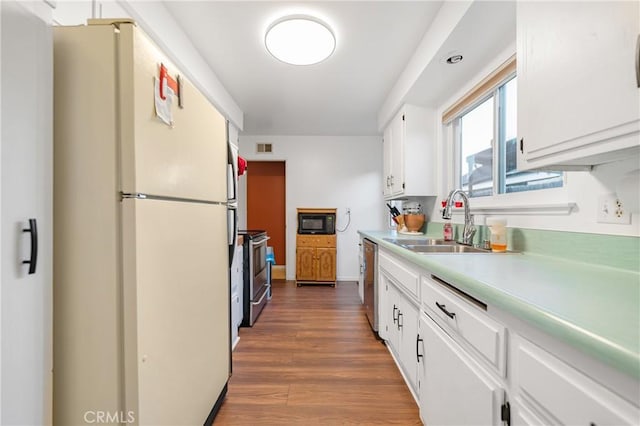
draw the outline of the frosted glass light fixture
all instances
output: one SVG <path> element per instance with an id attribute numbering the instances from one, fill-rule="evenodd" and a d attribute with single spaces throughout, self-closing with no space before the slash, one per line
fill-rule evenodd
<path id="1" fill-rule="evenodd" d="M 265 45 L 270 54 L 282 62 L 295 65 L 309 65 L 318 63 L 326 59 L 334 52 L 336 44 L 335 36 L 327 24 L 314 17 L 303 15 L 294 15 L 279 19 L 269 26 L 265 35 Z"/>

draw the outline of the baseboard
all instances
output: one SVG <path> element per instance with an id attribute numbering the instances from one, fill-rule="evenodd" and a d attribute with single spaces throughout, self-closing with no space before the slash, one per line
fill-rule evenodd
<path id="1" fill-rule="evenodd" d="M 210 413 L 205 422 L 204 421 L 204 426 L 210 426 L 214 423 L 215 418 L 218 413 L 226 395 L 228 390 L 228 381 L 224 386 Z"/>
<path id="2" fill-rule="evenodd" d="M 337 281 L 348 281 L 359 282 L 359 276 L 354 277 L 346 276 L 338 276 L 337 279 Z"/>

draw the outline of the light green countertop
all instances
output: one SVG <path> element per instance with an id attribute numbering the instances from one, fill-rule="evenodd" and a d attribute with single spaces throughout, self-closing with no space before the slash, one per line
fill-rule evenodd
<path id="1" fill-rule="evenodd" d="M 361 235 L 370 239 L 386 249 L 416 264 L 486 303 L 527 321 L 546 332 L 615 368 L 636 378 L 640 378 L 640 272 L 525 253 L 441 254 L 416 254 L 383 239 L 388 238 L 406 239 L 404 235 L 380 231 L 360 231 Z"/>

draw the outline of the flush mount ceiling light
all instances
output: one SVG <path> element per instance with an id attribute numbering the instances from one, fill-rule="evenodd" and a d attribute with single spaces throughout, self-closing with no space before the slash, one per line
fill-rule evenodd
<path id="1" fill-rule="evenodd" d="M 265 35 L 265 45 L 270 54 L 282 62 L 295 65 L 309 65 L 318 63 L 326 59 L 334 52 L 336 44 L 335 37 L 329 26 L 317 18 L 305 15 L 295 15 L 281 18 L 269 26 Z"/>

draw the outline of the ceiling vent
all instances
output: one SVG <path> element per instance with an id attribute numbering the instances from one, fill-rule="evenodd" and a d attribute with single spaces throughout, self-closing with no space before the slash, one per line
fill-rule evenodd
<path id="1" fill-rule="evenodd" d="M 256 152 L 259 153 L 271 153 L 273 152 L 271 143 L 257 143 L 257 148 Z"/>

